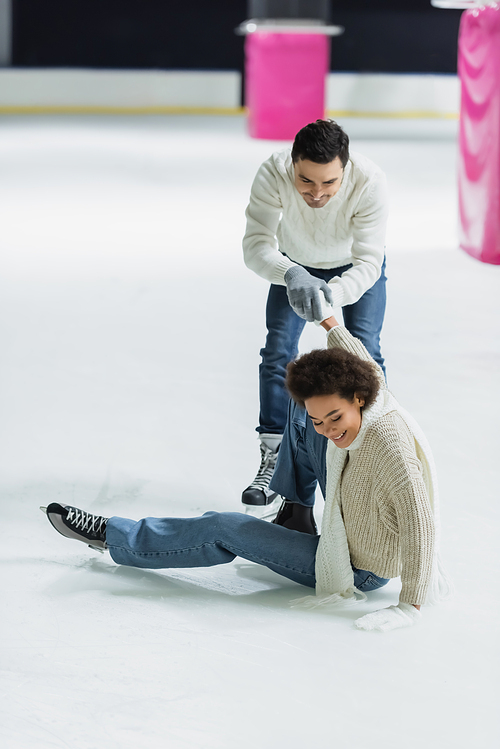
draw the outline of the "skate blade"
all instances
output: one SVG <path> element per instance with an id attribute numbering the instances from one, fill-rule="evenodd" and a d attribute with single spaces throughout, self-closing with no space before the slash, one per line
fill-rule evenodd
<path id="1" fill-rule="evenodd" d="M 95 546 L 91 544 L 88 544 L 88 547 L 93 550 L 103 554 L 105 550 L 99 547 Z"/>
<path id="2" fill-rule="evenodd" d="M 272 521 L 276 516 L 281 506 L 283 499 L 278 495 L 270 504 L 261 506 L 253 505 L 245 505 L 245 514 L 248 514 L 260 519 Z"/>
<path id="3" fill-rule="evenodd" d="M 39 508 L 46 516 L 47 514 L 47 507 L 45 506 L 40 506 Z"/>

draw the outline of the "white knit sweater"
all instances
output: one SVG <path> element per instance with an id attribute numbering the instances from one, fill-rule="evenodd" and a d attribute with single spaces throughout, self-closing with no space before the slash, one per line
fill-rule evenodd
<path id="1" fill-rule="evenodd" d="M 449 594 L 450 586 L 439 559 L 439 513 L 437 483 L 431 451 L 419 426 L 388 391 L 381 371 L 378 367 L 381 389 L 376 401 L 363 412 L 361 428 L 357 436 L 348 448 L 342 449 L 329 442 L 327 452 L 327 489 L 321 536 L 316 557 L 316 600 L 330 602 L 352 600 L 356 597 L 351 564 L 386 578 L 401 576 L 402 584 L 400 602 L 411 604 L 434 603 Z M 373 361 L 363 345 L 340 325 L 328 333 L 328 348 L 339 347 L 369 361 Z"/>
<path id="2" fill-rule="evenodd" d="M 388 207 L 385 173 L 366 157 L 352 152 L 344 172 L 340 189 L 323 208 L 310 208 L 294 186 L 294 171 L 291 156 L 291 147 L 283 151 L 274 153 L 259 169 L 252 186 L 249 204 L 246 211 L 247 227 L 243 241 L 244 261 L 249 268 L 273 284 L 285 285 L 284 275 L 290 266 L 297 265 L 326 269 L 352 264 L 352 268 L 330 281 L 335 308 L 354 303 L 379 279 L 385 250 L 385 235 Z"/>

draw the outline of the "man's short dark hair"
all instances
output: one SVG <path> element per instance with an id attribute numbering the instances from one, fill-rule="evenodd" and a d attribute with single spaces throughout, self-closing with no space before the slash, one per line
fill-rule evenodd
<path id="1" fill-rule="evenodd" d="M 364 400 L 364 408 L 369 407 L 376 399 L 380 386 L 375 365 L 341 348 L 317 349 L 303 355 L 288 365 L 285 384 L 293 400 L 303 407 L 306 400 L 312 397 L 336 394 L 340 397 L 352 403 L 356 395 Z"/>
<path id="2" fill-rule="evenodd" d="M 349 159 L 349 138 L 340 126 L 332 120 L 319 120 L 309 124 L 302 128 L 297 134 L 294 141 L 291 154 L 293 163 L 295 163 L 300 159 L 322 164 L 330 163 L 338 156 L 344 169 Z"/>

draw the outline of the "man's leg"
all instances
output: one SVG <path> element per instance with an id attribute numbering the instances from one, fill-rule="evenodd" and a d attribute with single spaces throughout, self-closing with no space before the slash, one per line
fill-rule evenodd
<path id="1" fill-rule="evenodd" d="M 353 335 L 361 340 L 370 354 L 381 367 L 385 375 L 384 361 L 380 348 L 380 335 L 384 319 L 386 304 L 386 287 L 385 264 L 384 260 L 380 277 L 374 285 L 354 304 L 343 307 L 343 314 L 345 326 Z"/>
<path id="2" fill-rule="evenodd" d="M 241 513 L 227 513 L 207 512 L 203 516 L 194 518 L 146 518 L 136 522 L 125 518 L 113 517 L 108 520 L 106 530 L 106 542 L 112 558 L 118 564 L 151 569 L 205 567 L 231 562 L 237 556 L 265 566 L 281 575 L 301 584 L 315 587 L 315 560 L 318 538 L 287 529 Z"/>
<path id="3" fill-rule="evenodd" d="M 266 308 L 266 323 L 268 331 L 264 348 L 260 351 L 262 359 L 259 369 L 260 407 L 259 425 L 257 429 L 260 439 L 261 462 L 257 474 L 252 482 L 242 493 L 242 503 L 248 506 L 261 507 L 267 513 L 266 506 L 274 501 L 276 494 L 269 489 L 269 483 L 273 473 L 280 444 L 286 421 L 286 416 L 289 397 L 284 388 L 284 382 L 287 363 L 297 355 L 299 338 L 306 323 L 290 308 L 285 286 L 271 285 Z"/>
<path id="4" fill-rule="evenodd" d="M 310 508 L 314 505 L 316 478 L 320 483 L 320 487 L 325 497 L 326 469 L 326 454 L 327 440 L 315 431 L 305 411 L 291 402 L 288 421 L 270 488 L 285 497 L 285 502 L 281 509 L 275 522 L 284 523 L 289 527 L 305 530 L 311 525 L 308 519 L 303 520 L 303 511 L 287 505 L 293 502 Z M 380 349 L 380 334 L 385 314 L 386 294 L 385 259 L 380 278 L 361 298 L 357 303 L 343 308 L 344 322 L 351 333 L 360 339 L 385 372 L 384 362 Z M 327 281 L 349 269 L 351 265 L 325 270 L 306 268 L 314 275 Z M 293 518 L 298 515 L 298 522 Z"/>
<path id="5" fill-rule="evenodd" d="M 324 497 L 326 490 L 326 459 L 327 439 L 316 432 L 304 408 L 290 400 L 288 419 L 278 457 L 276 467 L 270 487 L 285 499 L 273 523 L 295 530 L 314 535 L 317 531 L 313 510 L 316 488 L 318 481 Z"/>
<path id="6" fill-rule="evenodd" d="M 304 408 L 290 400 L 288 408 L 288 418 L 273 477 L 270 485 L 272 489 L 290 501 L 309 507 L 314 505 L 316 486 L 318 481 L 324 497 L 326 490 L 326 452 L 328 441 L 324 436 L 317 433 Z"/>
<path id="7" fill-rule="evenodd" d="M 297 356 L 299 339 L 306 322 L 296 314 L 289 304 L 285 286 L 271 285 L 266 306 L 266 324 L 268 332 L 265 345 L 260 352 L 262 359 L 259 369 L 260 412 L 257 430 L 259 434 L 283 434 L 286 422 L 289 397 L 284 387 L 287 364 Z"/>
<path id="8" fill-rule="evenodd" d="M 384 319 L 386 302 L 386 291 L 385 260 L 383 261 L 380 278 L 356 303 L 343 308 L 344 322 L 349 331 L 361 340 L 369 352 L 385 372 L 384 362 L 380 349 L 380 334 Z M 268 302 L 268 329 L 272 332 L 269 323 L 276 317 L 278 324 L 274 329 L 279 330 L 279 321 L 288 320 L 291 334 L 295 336 L 294 345 L 289 347 L 287 360 L 281 359 L 282 363 L 280 370 L 273 371 L 273 389 L 263 387 L 263 381 L 270 380 L 269 373 L 270 369 L 263 369 L 264 353 L 271 361 L 273 354 L 273 344 L 279 347 L 282 338 L 269 335 L 265 348 L 261 352 L 263 359 L 261 381 L 261 420 L 263 409 L 263 392 L 267 392 L 272 397 L 274 392 L 280 411 L 288 401 L 288 395 L 283 387 L 287 363 L 297 356 L 298 340 L 305 324 L 290 308 L 284 287 L 272 286 L 271 290 L 277 290 L 276 295 L 270 291 Z M 282 481 L 269 483 L 268 496 L 275 497 L 274 491 L 283 495 L 287 500 L 310 506 L 314 503 L 314 492 L 303 476 L 303 470 L 295 474 L 296 497 L 295 501 L 277 488 Z M 341 275 L 352 266 L 348 265 L 326 270 L 306 268 L 311 274 L 328 282 L 331 278 Z M 273 401 L 269 401 L 265 408 L 269 414 L 273 407 Z M 275 309 L 279 309 L 280 313 L 275 316 Z M 310 423 L 309 428 L 316 434 Z M 272 477 L 272 470 L 267 474 Z M 295 327 L 292 323 L 294 317 Z"/>
<path id="9" fill-rule="evenodd" d="M 269 489 L 283 497 L 284 501 L 274 522 L 307 533 L 315 533 L 316 529 L 312 509 L 314 503 L 315 491 L 318 479 L 324 496 L 326 477 L 326 450 L 327 440 L 316 433 L 304 409 L 289 401 L 289 397 L 284 387 L 286 364 L 281 373 L 281 384 L 282 402 L 289 404 L 288 420 L 281 445 L 274 474 L 277 479 L 270 482 Z M 352 266 L 348 265 L 332 269 L 305 268 L 311 274 L 328 282 L 333 276 L 339 276 Z M 296 345 L 287 363 L 296 357 L 298 349 L 298 336 Z M 296 316 L 302 322 L 301 333 L 305 322 Z"/>

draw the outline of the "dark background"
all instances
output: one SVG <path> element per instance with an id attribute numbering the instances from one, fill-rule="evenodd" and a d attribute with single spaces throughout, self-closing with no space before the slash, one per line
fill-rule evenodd
<path id="1" fill-rule="evenodd" d="M 244 70 L 243 38 L 234 35 L 234 28 L 248 17 L 246 0 L 13 0 L 13 66 L 50 67 L 200 69 Z M 345 34 L 332 40 L 332 69 L 338 71 L 440 73 L 456 73 L 457 36 L 461 11 L 431 8 L 430 0 L 331 0 L 330 22 L 345 26 Z"/>

